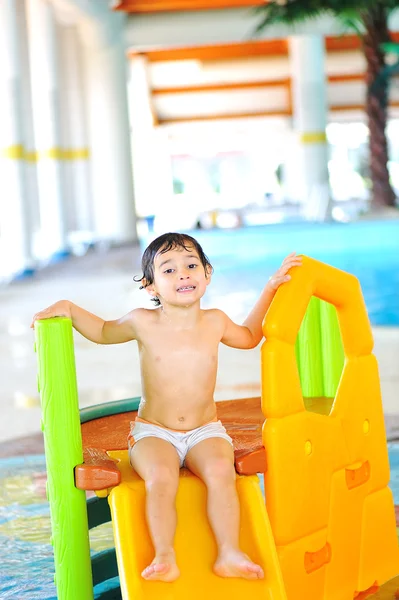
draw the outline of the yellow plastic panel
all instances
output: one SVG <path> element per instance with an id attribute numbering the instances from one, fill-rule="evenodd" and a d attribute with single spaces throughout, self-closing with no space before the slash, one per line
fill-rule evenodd
<path id="1" fill-rule="evenodd" d="M 367 590 L 375 581 L 380 585 L 399 573 L 399 551 L 397 538 L 395 514 L 392 493 L 388 487 L 368 496 L 365 500 L 363 508 L 362 529 L 362 535 L 360 549 L 360 567 L 357 591 Z"/>
<path id="2" fill-rule="evenodd" d="M 287 600 L 273 537 L 257 476 L 236 478 L 241 508 L 241 524 L 240 539 L 242 549 L 265 570 L 266 579 L 258 581 L 220 578 L 213 574 L 212 567 L 216 557 L 216 545 L 206 515 L 206 490 L 204 484 L 188 471 L 182 469 L 177 500 L 178 523 L 175 542 L 177 561 L 182 575 L 174 583 L 146 582 L 139 573 L 152 561 L 153 551 L 145 520 L 145 491 L 143 482 L 128 465 L 127 452 L 122 453 L 112 452 L 110 456 L 120 459 L 119 467 L 122 473 L 122 483 L 111 492 L 109 499 L 111 509 L 122 594 L 124 600 L 195 600 L 207 598 L 217 598 L 229 600 L 241 600 L 249 596 L 253 600 Z"/>
<path id="3" fill-rule="evenodd" d="M 369 486 L 367 481 L 349 489 L 347 484 L 352 480 L 347 474 L 347 468 L 337 472 L 332 476 L 329 526 L 327 538 L 331 548 L 331 560 L 326 571 L 325 600 L 340 600 L 344 598 L 352 598 L 357 590 L 357 576 L 359 569 L 361 535 L 362 525 L 362 507 Z M 357 465 L 354 465 L 352 471 L 356 472 Z M 355 478 L 354 483 L 358 483 Z"/>
<path id="4" fill-rule="evenodd" d="M 307 553 L 317 557 L 321 550 L 326 547 L 327 539 L 327 530 L 325 529 L 306 537 L 300 539 L 290 544 L 283 546 L 277 548 L 286 589 L 287 596 L 289 600 L 323 600 L 323 593 L 327 563 L 316 568 L 312 572 L 307 572 L 305 565 L 305 556 Z"/>
<path id="5" fill-rule="evenodd" d="M 269 308 L 263 323 L 263 332 L 266 339 L 278 339 L 287 343 L 294 345 L 296 338 L 298 332 L 314 289 L 313 260 L 305 256 L 302 256 L 303 263 L 300 268 L 296 267 L 290 270 L 292 279 L 278 289 Z"/>
<path id="6" fill-rule="evenodd" d="M 369 460 L 371 468 L 371 483 L 370 492 L 387 487 L 389 480 L 389 465 L 382 405 L 377 360 L 372 354 L 365 357 L 349 359 L 345 365 L 332 411 L 331 416 L 341 419 L 349 455 L 350 462 L 364 461 Z"/>
<path id="7" fill-rule="evenodd" d="M 272 340 L 266 344 L 263 344 L 261 351 L 262 377 L 263 384 L 262 395 L 262 410 L 266 418 L 277 417 L 283 417 L 295 413 L 302 412 L 305 410 L 303 400 L 294 346 L 278 340 Z"/>
<path id="8" fill-rule="evenodd" d="M 301 267 L 296 267 L 291 270 L 292 280 L 279 288 L 268 311 L 263 326 L 263 331 L 266 339 L 278 339 L 294 345 L 297 334 L 311 296 L 314 295 L 336 306 L 346 356 L 356 356 L 368 354 L 372 351 L 373 345 L 372 334 L 359 282 L 354 276 L 345 272 L 305 256 L 303 256 L 303 263 Z"/>
<path id="9" fill-rule="evenodd" d="M 373 349 L 373 338 L 365 304 L 359 282 L 355 276 L 330 266 L 312 260 L 313 267 L 317 273 L 316 283 L 314 289 L 314 295 L 336 306 L 346 356 L 368 355 Z"/>
<path id="10" fill-rule="evenodd" d="M 331 478 L 334 471 L 341 469 L 349 462 L 340 421 L 336 419 L 313 413 L 304 412 L 281 419 L 267 419 L 263 429 L 263 439 L 267 453 L 268 469 L 265 475 L 265 483 L 267 507 L 277 546 L 284 545 L 323 528 L 327 527 L 329 511 Z"/>
<path id="11" fill-rule="evenodd" d="M 388 488 L 389 468 L 377 363 L 372 355 L 373 339 L 359 283 L 353 276 L 303 256 L 303 267 L 292 269 L 292 280 L 278 290 L 262 327 L 266 338 L 262 350 L 262 410 L 268 418 L 263 428 L 263 437 L 269 467 L 265 477 L 267 506 L 281 562 L 288 598 L 311 600 L 337 600 L 370 589 L 376 581 L 380 584 L 399 573 L 399 554 L 392 497 Z M 292 366 L 295 338 L 312 294 L 334 305 L 337 310 L 346 361 L 336 397 L 330 415 L 326 416 L 303 412 L 298 394 L 298 374 Z M 309 548 L 309 540 L 314 540 L 313 548 Z"/>

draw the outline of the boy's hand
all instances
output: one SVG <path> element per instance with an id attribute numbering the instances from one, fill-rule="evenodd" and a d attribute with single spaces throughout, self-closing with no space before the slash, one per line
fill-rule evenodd
<path id="1" fill-rule="evenodd" d="M 291 279 L 291 277 L 288 273 L 289 269 L 296 266 L 300 266 L 302 263 L 302 257 L 297 255 L 296 252 L 292 252 L 284 259 L 282 264 L 280 268 L 271 276 L 268 282 L 268 286 L 275 291 L 277 290 L 279 286 Z"/>
<path id="2" fill-rule="evenodd" d="M 32 320 L 30 327 L 34 329 L 34 324 L 36 320 L 40 320 L 47 319 L 55 317 L 64 317 L 71 318 L 71 313 L 70 302 L 66 300 L 62 300 L 35 314 Z"/>

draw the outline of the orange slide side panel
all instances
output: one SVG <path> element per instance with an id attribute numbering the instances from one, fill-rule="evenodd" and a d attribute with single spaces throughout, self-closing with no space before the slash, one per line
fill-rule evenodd
<path id="1" fill-rule="evenodd" d="M 392 495 L 388 487 L 389 467 L 377 362 L 372 353 L 373 339 L 359 283 L 353 276 L 304 256 L 302 267 L 292 269 L 292 280 L 278 290 L 264 322 L 265 343 L 262 348 L 262 408 L 267 419 L 263 429 L 263 441 L 267 453 L 268 467 L 265 477 L 266 501 L 279 555 L 288 599 L 327 600 L 360 597 L 399 573 L 399 553 Z M 330 414 L 324 415 L 306 411 L 301 391 L 294 346 L 298 331 L 312 294 L 336 306 L 345 355 L 345 365 Z"/>

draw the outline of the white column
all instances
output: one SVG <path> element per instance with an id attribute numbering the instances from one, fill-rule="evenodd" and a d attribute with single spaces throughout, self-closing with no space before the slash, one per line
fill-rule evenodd
<path id="1" fill-rule="evenodd" d="M 46 0 L 27 0 L 32 80 L 32 94 L 34 114 L 34 124 L 38 161 L 37 165 L 41 224 L 39 253 L 42 258 L 63 255 L 67 248 L 66 220 L 64 214 L 62 148 L 62 142 L 60 128 L 60 110 L 59 53 L 56 21 L 52 4 Z"/>
<path id="2" fill-rule="evenodd" d="M 326 136 L 327 108 L 325 64 L 325 45 L 323 36 L 317 35 L 296 36 L 289 38 L 292 84 L 293 118 L 293 137 L 287 145 L 289 153 L 285 167 L 286 195 L 291 199 L 304 204 L 305 210 L 311 218 L 322 217 L 327 208 L 329 197 L 328 158 L 328 149 Z"/>
<path id="3" fill-rule="evenodd" d="M 137 214 L 142 217 L 161 213 L 168 204 L 173 192 L 173 183 L 171 159 L 167 133 L 160 127 L 156 127 L 156 118 L 153 112 L 148 62 L 145 56 L 137 56 L 129 60 L 129 80 L 128 91 L 133 161 L 133 181 Z"/>
<path id="4" fill-rule="evenodd" d="M 2 189 L 0 203 L 0 279 L 12 277 L 13 275 L 31 271 L 33 267 L 31 216 L 25 166 L 25 124 L 24 119 L 23 88 L 22 82 L 25 72 L 23 63 L 27 58 L 21 50 L 21 38 L 26 35 L 23 16 L 25 8 L 23 0 L 3 0 L 0 4 L 0 180 Z"/>
<path id="5" fill-rule="evenodd" d="M 34 124 L 31 83 L 31 71 L 29 47 L 29 40 L 27 22 L 27 16 L 25 8 L 26 0 L 22 0 L 23 4 L 23 9 L 18 11 L 18 15 L 20 26 L 22 33 L 20 37 L 20 50 L 22 58 L 22 69 L 21 86 L 22 96 L 21 100 L 23 113 L 25 146 L 24 150 L 26 185 L 26 191 L 29 201 L 29 210 L 30 232 L 32 239 L 33 256 L 36 257 L 36 241 L 40 231 L 40 213 L 38 183 L 36 143 L 34 133 Z"/>
<path id="6" fill-rule="evenodd" d="M 111 15 L 114 17 L 102 31 L 97 24 L 95 31 L 85 37 L 86 51 L 87 117 L 90 146 L 90 160 L 95 231 L 97 239 L 117 243 L 129 242 L 137 240 L 136 222 L 132 176 L 132 167 L 127 97 L 127 64 L 123 39 L 124 33 L 124 15 Z"/>
<path id="7" fill-rule="evenodd" d="M 76 243 L 80 240 L 89 242 L 93 236 L 93 226 L 92 203 L 89 164 L 88 136 L 85 118 L 84 92 L 82 54 L 83 50 L 78 30 L 75 25 L 66 25 L 62 29 L 61 38 L 62 96 L 61 100 L 62 114 L 61 124 L 65 158 L 64 165 L 65 179 L 64 184 L 68 199 L 65 212 L 68 228 Z"/>

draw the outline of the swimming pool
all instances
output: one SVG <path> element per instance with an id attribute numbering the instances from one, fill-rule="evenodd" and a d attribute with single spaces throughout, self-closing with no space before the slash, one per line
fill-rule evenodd
<path id="1" fill-rule="evenodd" d="M 271 272 L 279 266 L 283 257 L 293 251 L 307 255 L 354 274 L 360 280 L 370 320 L 373 325 L 399 325 L 399 220 L 385 221 L 366 221 L 346 224 L 330 223 L 294 223 L 220 231 L 201 231 L 189 232 L 200 242 L 214 267 L 213 285 L 208 288 L 204 301 L 210 306 L 213 301 L 213 296 L 234 288 L 236 301 L 256 299 Z M 246 296 L 251 293 L 251 299 Z"/>

